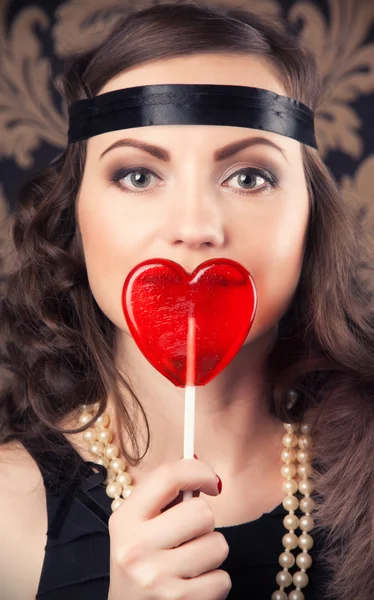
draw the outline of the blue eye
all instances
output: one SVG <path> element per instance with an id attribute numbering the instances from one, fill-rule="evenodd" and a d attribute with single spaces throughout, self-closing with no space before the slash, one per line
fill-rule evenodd
<path id="1" fill-rule="evenodd" d="M 239 188 L 240 191 L 234 192 L 244 195 L 263 193 L 278 186 L 278 180 L 273 174 L 263 169 L 249 167 L 238 170 L 224 181 L 229 181 L 235 177 L 239 177 L 239 181 L 244 187 Z M 150 180 L 154 177 L 160 179 L 154 172 L 149 169 L 142 167 L 132 167 L 117 170 L 111 177 L 112 183 L 122 191 L 126 193 L 138 194 L 153 189 L 149 184 Z M 133 189 L 128 189 L 125 180 L 130 175 L 128 183 L 133 186 Z M 259 186 L 255 184 L 258 179 L 260 180 L 261 189 L 257 189 Z"/>

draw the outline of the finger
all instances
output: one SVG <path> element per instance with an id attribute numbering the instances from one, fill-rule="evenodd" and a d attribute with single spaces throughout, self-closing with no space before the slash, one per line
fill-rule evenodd
<path id="1" fill-rule="evenodd" d="M 186 600 L 225 600 L 227 597 L 232 587 L 231 579 L 228 573 L 221 569 L 207 572 L 197 577 L 182 579 L 171 576 L 167 576 L 164 568 L 166 558 L 163 562 L 162 567 L 154 561 L 154 556 L 151 561 L 145 560 L 141 564 L 133 566 L 132 571 L 132 576 L 136 578 L 138 591 L 140 587 L 144 591 L 154 589 L 153 598 L 182 598 Z M 164 575 L 160 578 L 157 576 L 160 572 Z"/>
<path id="2" fill-rule="evenodd" d="M 161 509 L 161 513 L 162 513 L 166 511 L 180 503 L 183 499 L 183 492 L 179 492 L 178 496 L 170 503 L 165 507 Z"/>
<path id="3" fill-rule="evenodd" d="M 219 570 L 210 571 L 197 577 L 185 580 L 181 580 L 183 585 L 183 597 L 190 600 L 197 598 L 207 600 L 224 600 L 228 597 L 229 593 L 232 588 L 232 584 L 231 579 L 227 571 L 219 569 Z"/>
<path id="4" fill-rule="evenodd" d="M 152 472 L 141 486 L 137 487 L 126 502 L 128 510 L 135 510 L 137 515 L 142 519 L 147 520 L 155 517 L 161 514 L 162 510 L 177 498 L 180 492 L 186 490 L 197 491 L 201 491 L 208 495 L 214 496 L 218 495 L 217 476 L 212 468 L 204 462 L 191 459 L 185 459 L 170 463 L 163 464 Z"/>
<path id="5" fill-rule="evenodd" d="M 204 534 L 214 531 L 215 525 L 213 512 L 205 500 L 201 498 L 192 498 L 185 502 L 182 502 L 147 522 L 147 534 L 142 539 L 142 546 L 146 551 L 152 551 L 156 549 L 168 549 L 175 548 L 188 541 Z"/>
<path id="6" fill-rule="evenodd" d="M 179 492 L 178 496 L 174 500 L 161 510 L 161 513 L 164 512 L 169 509 L 183 501 L 183 492 Z M 199 497 L 200 495 L 200 490 L 197 490 L 193 491 L 193 497 Z"/>
<path id="7" fill-rule="evenodd" d="M 213 570 L 218 569 L 227 557 L 229 553 L 229 547 L 223 535 L 219 532 L 214 531 L 182 544 L 178 547 L 170 550 L 162 550 L 159 556 L 159 560 L 164 562 L 167 566 L 169 572 L 181 578 L 187 578 L 196 577 L 206 572 Z"/>

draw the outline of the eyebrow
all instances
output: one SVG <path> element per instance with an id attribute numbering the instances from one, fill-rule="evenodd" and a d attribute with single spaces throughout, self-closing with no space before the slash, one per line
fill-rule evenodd
<path id="1" fill-rule="evenodd" d="M 245 148 L 257 145 L 266 145 L 279 151 L 288 163 L 288 160 L 285 151 L 275 143 L 264 137 L 252 137 L 236 141 L 216 150 L 213 156 L 215 162 L 219 162 L 232 156 Z M 166 149 L 139 140 L 128 138 L 118 140 L 112 144 L 100 154 L 100 159 L 111 150 L 122 147 L 133 147 L 144 151 L 150 154 L 154 157 L 165 162 L 170 162 L 171 158 L 170 154 Z"/>

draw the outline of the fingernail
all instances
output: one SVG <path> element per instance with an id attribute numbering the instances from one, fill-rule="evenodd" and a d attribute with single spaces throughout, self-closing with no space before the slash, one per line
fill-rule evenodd
<path id="1" fill-rule="evenodd" d="M 222 482 L 219 476 L 217 474 L 217 483 L 219 495 L 222 491 Z"/>
<path id="2" fill-rule="evenodd" d="M 198 456 L 195 454 L 194 453 L 194 458 L 198 460 Z"/>

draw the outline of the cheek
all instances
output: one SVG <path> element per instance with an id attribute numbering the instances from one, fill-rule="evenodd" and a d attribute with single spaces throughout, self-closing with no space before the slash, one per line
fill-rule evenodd
<path id="1" fill-rule="evenodd" d="M 256 337 L 274 327 L 286 311 L 291 301 L 297 286 L 300 274 L 308 225 L 309 208 L 307 199 L 296 206 L 296 210 L 286 210 L 270 216 L 261 224 L 257 221 L 252 237 L 250 255 L 247 253 L 245 264 L 254 278 L 258 295 L 258 307 L 256 317 L 248 339 Z"/>
<path id="2" fill-rule="evenodd" d="M 99 307 L 105 314 L 118 328 L 127 331 L 127 327 L 123 315 L 121 304 L 122 287 L 127 274 L 143 254 L 143 249 L 150 232 L 146 221 L 138 220 L 135 226 L 131 213 L 120 215 L 118 211 L 110 211 L 107 206 L 103 208 L 81 201 L 78 212 L 78 219 L 82 240 L 88 278 L 91 291 Z"/>

